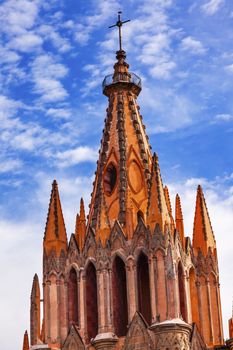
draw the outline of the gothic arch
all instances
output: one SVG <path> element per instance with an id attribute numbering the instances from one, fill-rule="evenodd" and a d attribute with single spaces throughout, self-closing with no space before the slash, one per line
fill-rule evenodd
<path id="1" fill-rule="evenodd" d="M 88 339 L 90 340 L 96 336 L 98 332 L 98 313 L 97 292 L 97 280 L 96 269 L 93 263 L 94 262 L 89 261 L 89 262 L 86 269 L 86 289 L 85 293 L 86 297 L 86 313 L 87 331 Z"/>
<path id="2" fill-rule="evenodd" d="M 183 267 L 181 261 L 179 261 L 178 266 L 178 278 L 179 296 L 180 314 L 182 316 L 183 320 L 187 322 L 187 317 L 186 296 L 185 279 Z"/>
<path id="3" fill-rule="evenodd" d="M 150 282 L 149 267 L 149 263 L 147 255 L 143 252 L 141 251 L 137 259 L 137 284 L 138 304 L 138 308 L 139 312 L 143 315 L 148 324 L 151 324 L 151 308 L 150 287 Z"/>
<path id="4" fill-rule="evenodd" d="M 189 280 L 190 298 L 191 310 L 192 318 L 192 322 L 196 324 L 200 332 L 200 324 L 198 302 L 198 297 L 196 281 L 196 276 L 194 267 L 191 267 L 189 271 Z"/>
<path id="5" fill-rule="evenodd" d="M 126 271 L 124 260 L 116 254 L 112 266 L 112 290 L 113 312 L 113 321 L 115 333 L 118 337 L 125 336 L 127 332 L 128 318 L 127 288 Z"/>
<path id="6" fill-rule="evenodd" d="M 77 273 L 74 267 L 73 266 L 70 270 L 68 280 L 68 318 L 69 326 L 73 324 L 78 326 L 79 320 L 78 299 L 78 284 Z"/>

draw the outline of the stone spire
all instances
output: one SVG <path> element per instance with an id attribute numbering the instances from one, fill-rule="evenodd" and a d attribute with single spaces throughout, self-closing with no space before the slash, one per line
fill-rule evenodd
<path id="1" fill-rule="evenodd" d="M 152 163 L 151 182 L 149 194 L 148 213 L 148 223 L 152 230 L 154 229 L 156 224 L 159 224 L 161 229 L 164 230 L 165 224 L 168 224 L 170 227 L 171 221 L 169 211 L 166 200 L 162 181 L 157 154 L 154 153 Z"/>
<path id="2" fill-rule="evenodd" d="M 126 54 L 122 49 L 117 52 L 117 61 L 114 67 L 114 73 L 104 79 L 103 86 L 103 92 L 109 99 L 102 140 L 90 208 L 89 220 L 88 224 L 93 228 L 96 234 L 96 239 L 100 238 L 104 244 L 109 235 L 110 231 L 116 220 L 119 221 L 126 236 L 130 237 L 137 224 L 138 211 L 146 213 L 148 194 L 151 163 L 152 159 L 151 152 L 148 140 L 139 110 L 136 99 L 141 90 L 141 83 L 140 78 L 128 71 L 129 65 L 125 62 Z"/>
<path id="3" fill-rule="evenodd" d="M 27 330 L 26 330 L 24 334 L 23 345 L 22 350 L 29 350 L 29 342 Z"/>
<path id="4" fill-rule="evenodd" d="M 38 276 L 39 275 L 35 274 L 33 280 L 32 288 L 31 293 L 31 298 L 30 319 L 30 333 L 31 345 L 36 345 L 38 342 L 39 337 L 40 339 L 40 289 Z"/>
<path id="5" fill-rule="evenodd" d="M 81 251 L 84 245 L 84 244 L 86 232 L 86 223 L 85 210 L 83 198 L 81 198 L 80 203 L 80 211 L 78 215 L 77 213 L 76 219 L 75 236 L 79 246 L 79 248 Z"/>
<path id="6" fill-rule="evenodd" d="M 209 216 L 207 207 L 202 189 L 200 185 L 199 185 L 197 189 L 196 202 L 195 214 L 193 230 L 193 245 L 194 249 L 201 249 L 202 253 L 206 256 L 208 251 L 208 248 L 211 248 L 214 252 L 216 248 L 216 244 L 214 235 Z"/>
<path id="7" fill-rule="evenodd" d="M 179 233 L 183 248 L 184 250 L 185 246 L 185 242 L 184 229 L 183 217 L 181 203 L 180 198 L 178 194 L 176 194 L 175 205 L 175 213 L 176 229 Z"/>
<path id="8" fill-rule="evenodd" d="M 59 194 L 58 187 L 56 180 L 54 180 L 52 186 L 50 201 L 46 225 L 44 237 L 44 248 L 47 255 L 51 250 L 55 250 L 57 256 L 60 255 L 61 250 L 67 251 L 67 237 L 65 225 L 62 210 Z"/>

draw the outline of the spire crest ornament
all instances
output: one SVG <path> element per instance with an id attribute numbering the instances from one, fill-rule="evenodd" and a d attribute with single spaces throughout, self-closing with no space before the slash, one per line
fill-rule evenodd
<path id="1" fill-rule="evenodd" d="M 130 20 L 122 21 L 121 22 L 121 17 L 122 11 L 118 11 L 118 22 L 117 20 L 116 24 L 109 26 L 109 28 L 118 27 L 119 35 L 119 50 L 122 51 L 122 33 L 121 28 L 125 23 L 130 22 Z"/>

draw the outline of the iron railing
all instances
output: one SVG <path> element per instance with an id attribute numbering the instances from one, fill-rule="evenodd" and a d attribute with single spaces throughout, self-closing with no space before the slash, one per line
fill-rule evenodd
<path id="1" fill-rule="evenodd" d="M 107 86 L 121 82 L 124 83 L 130 83 L 134 84 L 139 87 L 141 88 L 141 81 L 140 77 L 139 77 L 134 73 L 130 73 L 130 76 L 129 76 L 127 81 L 122 79 L 120 73 L 119 75 L 119 79 L 116 79 L 116 77 L 113 81 L 113 76 L 112 74 L 105 76 L 104 80 L 103 81 L 102 85 L 103 91 Z"/>

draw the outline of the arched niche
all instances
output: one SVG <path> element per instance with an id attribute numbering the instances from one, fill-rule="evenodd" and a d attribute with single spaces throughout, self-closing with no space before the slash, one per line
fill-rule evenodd
<path id="1" fill-rule="evenodd" d="M 98 332 L 98 314 L 97 293 L 97 280 L 96 271 L 95 267 L 92 262 L 89 262 L 89 263 L 86 270 L 86 313 L 87 329 L 88 339 L 90 340 L 96 336 Z"/>
<path id="2" fill-rule="evenodd" d="M 138 258 L 137 263 L 137 273 L 138 303 L 138 309 L 139 311 L 143 316 L 149 325 L 151 324 L 151 312 L 150 291 L 150 287 L 149 268 L 148 257 L 142 252 L 141 252 Z"/>
<path id="3" fill-rule="evenodd" d="M 118 337 L 125 336 L 127 332 L 128 318 L 127 290 L 126 273 L 125 265 L 122 259 L 118 256 L 116 256 L 113 262 L 112 271 L 112 283 L 113 317 L 113 321 L 115 333 Z"/>
<path id="4" fill-rule="evenodd" d="M 78 325 L 79 321 L 78 302 L 78 287 L 77 274 L 75 269 L 73 268 L 72 267 L 69 274 L 68 285 L 68 315 L 69 325 L 74 324 Z"/>
<path id="5" fill-rule="evenodd" d="M 180 313 L 183 319 L 183 320 L 187 322 L 187 318 L 186 301 L 186 292 L 184 279 L 184 275 L 183 268 L 181 262 L 179 262 L 178 265 L 178 279 L 179 295 Z"/>

